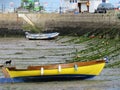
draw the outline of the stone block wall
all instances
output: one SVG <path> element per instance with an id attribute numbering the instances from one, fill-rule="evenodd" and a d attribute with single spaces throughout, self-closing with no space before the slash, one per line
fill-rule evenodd
<path id="1" fill-rule="evenodd" d="M 42 28 L 42 32 L 56 32 L 56 31 L 61 33 L 61 35 L 70 34 L 76 34 L 81 35 L 87 32 L 95 31 L 98 30 L 97 32 L 99 32 L 99 30 L 106 30 L 113 28 L 115 29 L 119 29 L 120 27 L 120 21 L 117 17 L 117 13 L 115 11 L 114 13 L 100 14 L 81 13 L 79 14 L 26 14 L 27 17 L 34 23 L 36 27 L 41 28 Z M 0 28 L 7 28 L 11 30 L 16 30 L 24 28 L 22 27 L 28 24 L 23 20 L 24 19 L 18 17 L 18 15 L 16 14 L 0 14 Z"/>

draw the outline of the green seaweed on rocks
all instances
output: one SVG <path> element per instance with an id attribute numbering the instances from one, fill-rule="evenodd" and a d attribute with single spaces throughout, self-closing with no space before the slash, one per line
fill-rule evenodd
<path id="1" fill-rule="evenodd" d="M 109 58 L 110 63 L 108 63 L 106 67 L 116 67 L 114 66 L 119 67 L 120 65 L 120 61 L 118 60 L 117 60 L 113 63 L 111 62 L 113 58 L 118 56 L 120 55 L 119 50 L 120 52 L 120 41 L 117 39 L 118 40 L 114 39 L 110 39 L 100 38 L 96 37 L 91 39 L 89 37 L 85 37 L 81 36 L 83 37 L 79 37 L 76 39 L 71 39 L 74 40 L 74 42 L 71 43 L 76 43 L 76 42 L 75 41 L 76 40 L 80 42 L 77 42 L 77 43 L 81 44 L 83 43 L 86 44 L 84 49 L 80 50 L 79 50 L 75 48 L 74 52 L 72 52 L 74 55 L 72 60 L 68 62 L 74 62 L 83 61 L 87 61 L 99 59 L 102 59 L 106 56 L 110 57 Z"/>

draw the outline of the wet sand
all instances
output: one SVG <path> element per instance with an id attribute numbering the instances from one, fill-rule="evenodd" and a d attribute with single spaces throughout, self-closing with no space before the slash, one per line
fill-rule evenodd
<path id="1" fill-rule="evenodd" d="M 69 38 L 51 40 L 28 40 L 24 38 L 1 38 L 0 41 L 0 64 L 2 64 L 6 61 L 4 60 L 12 60 L 12 64 L 14 67 L 14 65 L 18 67 L 25 67 L 29 65 L 47 64 L 54 63 L 63 63 L 67 60 L 71 60 L 71 57 L 76 56 L 71 52 L 75 52 L 75 48 L 80 49 L 78 50 L 85 48 L 85 45 L 83 44 L 77 45 L 79 44 L 60 43 L 62 42 L 66 39 L 68 39 Z M 82 80 L 66 81 L 56 81 L 31 83 L 18 83 L 0 84 L 0 90 L 120 90 L 120 72 L 119 68 L 112 69 L 106 68 L 105 68 L 100 75 L 90 79 L 86 80 Z M 0 76 L 3 76 L 1 70 L 0 71 Z"/>
<path id="2" fill-rule="evenodd" d="M 12 62 L 12 65 L 16 65 L 19 66 L 17 65 L 23 66 L 28 65 L 26 66 L 31 65 L 44 64 L 59 63 L 63 63 L 67 60 L 71 60 L 71 57 L 76 56 L 71 52 L 75 52 L 75 48 L 83 49 L 85 46 L 81 44 L 82 45 L 75 44 L 63 43 L 65 44 L 61 43 L 62 39 L 61 41 L 51 40 L 28 40 L 24 38 L 1 38 L 0 41 L 0 64 L 4 63 L 5 60 L 10 60 L 11 58 Z"/>

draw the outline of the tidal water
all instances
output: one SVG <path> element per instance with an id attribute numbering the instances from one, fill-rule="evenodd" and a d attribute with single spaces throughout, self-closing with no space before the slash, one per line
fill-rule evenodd
<path id="1" fill-rule="evenodd" d="M 75 56 L 75 50 L 77 49 L 81 50 L 85 48 L 85 43 L 80 44 L 62 43 L 72 38 L 73 37 L 68 37 L 60 38 L 60 37 L 54 40 L 28 40 L 24 38 L 0 38 L 0 64 L 5 64 L 3 63 L 7 60 L 12 60 L 12 66 L 15 66 L 24 68 L 30 65 L 48 64 L 57 63 L 63 63 L 67 61 L 73 59 L 71 58 Z M 38 82 L 26 83 L 1 83 L 0 86 L 0 90 L 120 90 L 120 69 L 118 68 L 104 68 L 101 74 L 100 75 L 90 79 L 84 80 L 57 81 Z M 0 77 L 4 77 L 3 76 L 1 69 L 0 70 Z"/>

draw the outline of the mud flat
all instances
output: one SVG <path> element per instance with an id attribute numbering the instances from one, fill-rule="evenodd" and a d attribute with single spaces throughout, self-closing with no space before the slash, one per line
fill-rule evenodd
<path id="1" fill-rule="evenodd" d="M 71 37 L 62 39 L 58 38 L 54 40 L 42 40 L 28 40 L 24 38 L 1 38 L 0 41 L 0 64 L 2 64 L 6 61 L 4 60 L 12 60 L 12 64 L 13 66 L 16 65 L 21 67 L 21 66 L 25 67 L 29 65 L 47 64 L 54 63 L 63 63 L 67 60 L 71 60 L 72 57 L 76 55 L 72 52 L 75 52 L 75 48 L 81 50 L 85 48 L 85 44 L 78 44 L 60 43 L 63 42 Z M 120 69 L 118 68 L 105 68 L 100 75 L 90 79 L 84 80 L 63 81 L 56 81 L 44 82 L 40 82 L 34 83 L 36 82 L 30 83 L 10 83 L 0 84 L 0 90 L 120 90 Z M 1 78 L 3 76 L 0 68 L 0 74 Z"/>
<path id="2" fill-rule="evenodd" d="M 28 65 L 26 66 L 31 65 L 44 64 L 59 63 L 63 63 L 67 60 L 70 60 L 72 56 L 74 56 L 75 55 L 71 53 L 74 52 L 75 52 L 75 48 L 83 49 L 84 47 L 84 45 L 80 44 L 82 45 L 74 44 L 64 43 L 64 44 L 56 40 L 28 40 L 24 38 L 1 38 L 0 41 L 0 64 L 3 64 L 5 60 L 10 60 L 11 58 L 12 62 L 12 65 L 23 65 L 21 66 Z"/>

